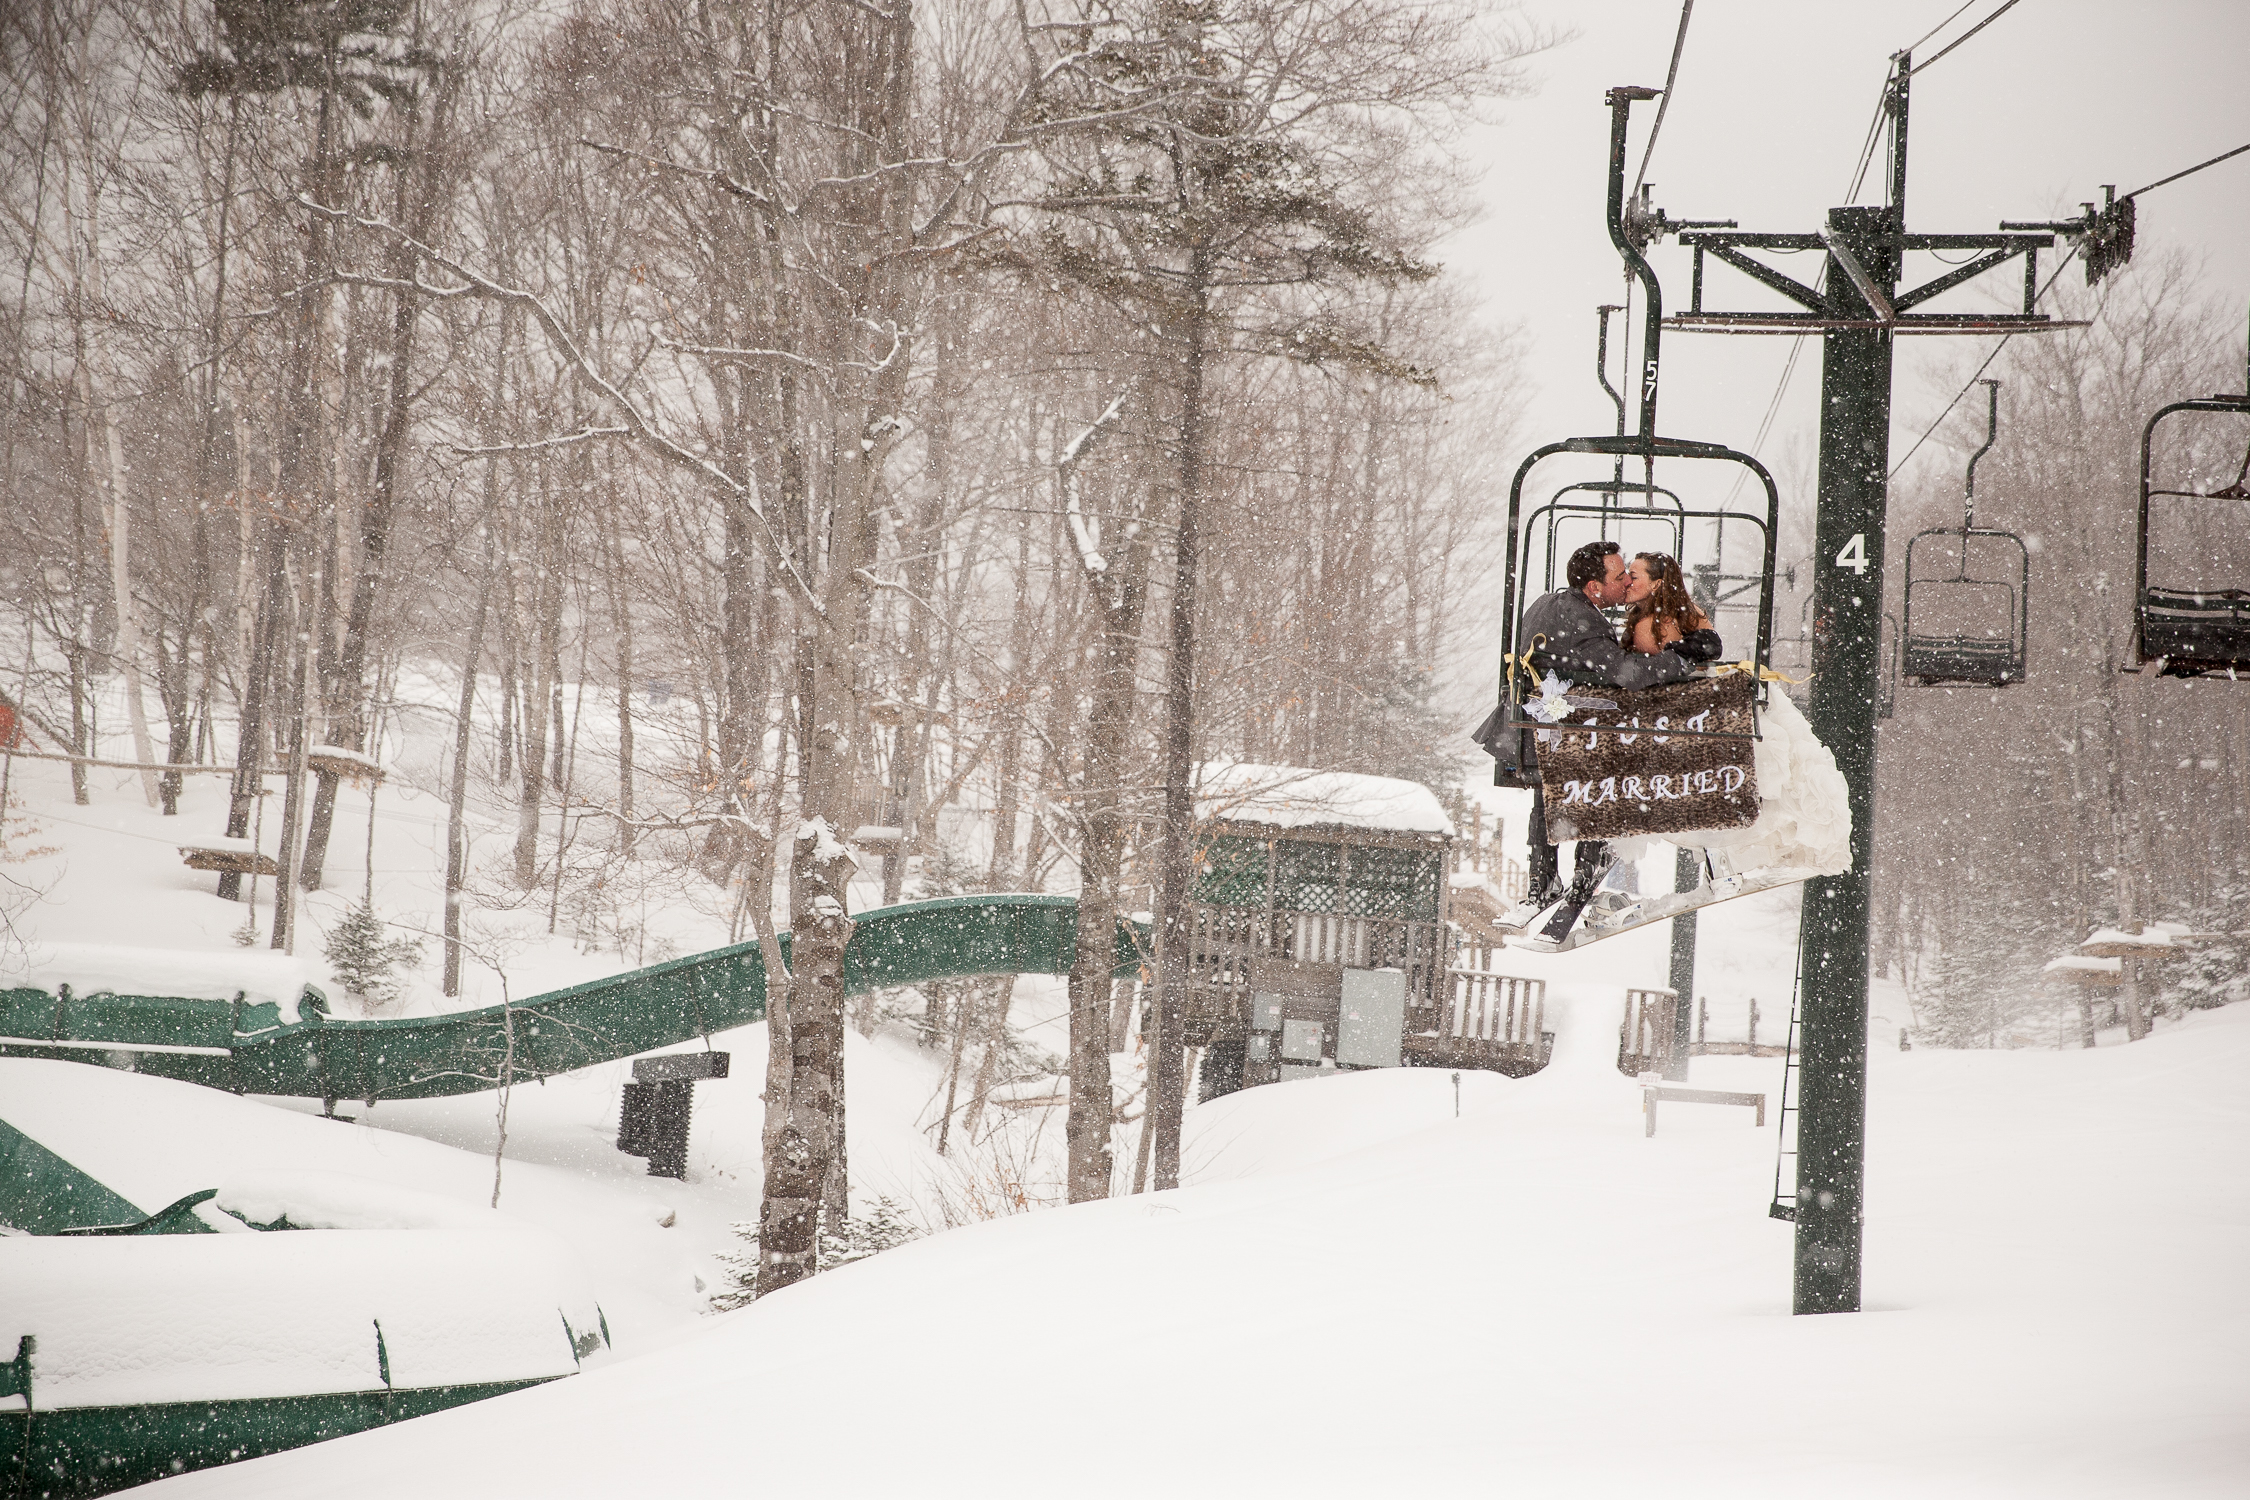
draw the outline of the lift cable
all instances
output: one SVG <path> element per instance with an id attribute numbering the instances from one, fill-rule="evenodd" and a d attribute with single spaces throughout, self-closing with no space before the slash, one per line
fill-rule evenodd
<path id="1" fill-rule="evenodd" d="M 2127 194 L 2121 195 L 2122 198 L 2134 198 L 2153 190 L 2179 180 L 2232 157 L 2250 151 L 2250 143 L 2245 143 L 2197 165 L 2176 173 Z"/>
<path id="2" fill-rule="evenodd" d="M 1896 478 L 1905 465 L 1943 422 L 1960 400 L 1974 385 L 2016 335 L 2012 332 L 2002 337 L 1966 383 L 1947 404 L 1938 416 L 1886 476 L 1886 483 Z M 2075 245 L 2063 256 L 2034 296 L 2034 303 L 2048 291 L 2063 272 L 2077 256 L 2079 247 Z"/>
<path id="3" fill-rule="evenodd" d="M 1950 25 L 1964 13 L 1973 7 L 1977 0 L 1963 0 L 1965 1 L 1942 21 L 1900 51 L 1909 54 L 1918 49 L 1931 38 Z"/>
<path id="4" fill-rule="evenodd" d="M 2005 0 L 2002 4 L 1983 20 L 1929 58 L 1911 68 L 1907 76 L 1912 77 L 1926 70 L 2017 5 L 2021 0 Z"/>
<path id="5" fill-rule="evenodd" d="M 1682 10 L 1666 80 L 1659 105 L 1636 177 L 1630 198 L 1638 198 L 1645 180 L 1645 176 L 1672 97 L 1693 7 L 1694 0 L 1683 0 Z"/>
<path id="6" fill-rule="evenodd" d="M 1889 97 L 1889 79 L 1886 77 L 1885 85 L 1879 96 L 1867 131 L 1850 186 L 1845 196 L 1845 202 L 1856 202 L 1878 143 Z"/>

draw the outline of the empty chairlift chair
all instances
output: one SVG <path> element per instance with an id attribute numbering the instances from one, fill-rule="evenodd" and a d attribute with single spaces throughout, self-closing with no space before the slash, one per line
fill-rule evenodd
<path id="1" fill-rule="evenodd" d="M 2004 686 L 2023 680 L 2028 630 L 2029 549 L 2013 532 L 1975 526 L 1974 477 L 1978 460 L 1992 447 L 1996 437 L 1997 381 L 1988 380 L 1988 436 L 1967 464 L 1963 525 L 1922 530 L 1908 542 L 1900 674 L 1920 685 Z"/>
<path id="2" fill-rule="evenodd" d="M 2162 675 L 2188 677 L 2250 674 L 2250 395 L 2219 395 L 2174 403 L 2159 410 L 2145 426 L 2141 452 L 2135 670 L 2152 664 Z"/>

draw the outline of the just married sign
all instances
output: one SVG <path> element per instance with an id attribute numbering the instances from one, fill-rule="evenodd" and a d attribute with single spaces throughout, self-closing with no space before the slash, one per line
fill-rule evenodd
<path id="1" fill-rule="evenodd" d="M 1753 679 L 1743 672 L 1628 692 L 1606 687 L 1544 695 L 1526 706 L 1548 725 L 1536 731 L 1549 841 L 1612 839 L 1747 826 L 1757 819 L 1759 804 L 1754 758 Z"/>

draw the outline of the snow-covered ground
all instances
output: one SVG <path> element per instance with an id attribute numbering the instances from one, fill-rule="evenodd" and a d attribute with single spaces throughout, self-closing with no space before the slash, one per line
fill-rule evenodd
<path id="1" fill-rule="evenodd" d="M 1955 1496 L 2240 1496 L 2250 1484 L 2250 1360 L 2250 1009 L 2204 1013 L 2137 1046 L 2077 1053 L 1874 1053 L 1866 1313 L 1789 1317 L 1789 1229 L 1765 1217 L 1774 1142 L 1739 1109 L 1665 1106 L 1655 1138 L 1643 1138 L 1636 1089 L 1610 1067 L 1607 1016 L 1572 1015 L 1556 1067 L 1530 1081 L 1464 1076 L 1458 1118 L 1448 1074 L 1405 1070 L 1266 1087 L 1193 1112 L 1198 1181 L 1179 1191 L 1017 1217 L 940 1235 L 823 1276 L 637 1358 L 617 1358 L 567 1382 L 167 1484 L 166 1494 L 298 1497 L 406 1490 L 435 1495 L 1158 1493 Z M 1779 1063 L 1705 1058 L 1697 1083 L 1775 1089 Z"/>
<path id="2" fill-rule="evenodd" d="M 1060 1138 L 1059 1110 L 1015 1110 L 982 1147 L 934 1152 L 941 1058 L 896 1024 L 847 1038 L 854 1195 L 887 1195 L 934 1221 L 940 1199 L 998 1214 L 836 1271 L 737 1313 L 711 1314 L 737 1224 L 756 1215 L 763 1028 L 713 1038 L 735 1054 L 732 1078 L 698 1084 L 688 1181 L 653 1179 L 613 1148 L 623 1063 L 513 1091 L 500 1207 L 508 1219 L 567 1241 L 607 1316 L 616 1351 L 569 1380 L 361 1436 L 165 1482 L 179 1495 L 449 1495 L 1142 1493 L 1531 1494 L 2193 1496 L 2250 1492 L 2250 1007 L 2195 1014 L 2135 1046 L 2053 1052 L 1895 1051 L 1904 996 L 1880 983 L 1874 997 L 1865 1314 L 1789 1317 L 1790 1227 L 1768 1218 L 1776 1140 L 1741 1108 L 1666 1104 L 1654 1139 L 1643 1138 L 1638 1089 L 1611 1066 L 1623 989 L 1664 983 L 1668 935 L 1661 925 L 1564 956 L 1509 955 L 1510 971 L 1547 979 L 1558 1063 L 1530 1080 L 1407 1070 L 1269 1086 L 1189 1111 L 1183 1190 L 1031 1214 Z M 493 1098 L 395 1102 L 326 1122 L 307 1101 L 248 1101 L 72 1064 L 22 1064 L 0 1076 L 13 1109 L 38 1092 L 83 1167 L 134 1197 L 161 1198 L 271 1172 L 332 1173 L 481 1206 L 492 1194 Z M 6 873 L 39 893 L 13 920 L 31 943 L 191 949 L 224 958 L 244 917 L 169 847 L 217 829 L 220 779 L 192 782 L 184 818 L 158 818 L 126 774 L 97 771 L 94 806 L 72 806 L 59 766 L 18 761 Z M 1706 910 L 1697 973 L 1717 1038 L 1785 1038 L 1796 931 L 1792 890 Z M 518 996 L 650 961 L 527 906 L 478 917 Z M 436 915 L 443 807 L 394 782 L 376 808 L 376 904 L 393 922 Z M 348 790 L 307 939 L 357 900 L 367 803 Z M 655 900 L 641 926 L 678 952 L 724 940 L 724 907 Z M 1036 1046 L 1062 1051 L 1060 982 L 1021 979 L 1013 1017 Z M 1780 1094 L 1780 1059 L 1702 1057 L 1693 1084 Z M 1481 794 L 1520 844 L 1520 794 Z M 498 999 L 496 976 L 474 967 L 462 1004 Z M 504 858 L 507 830 L 494 818 L 479 852 Z M 438 1007 L 427 963 L 408 1008 Z M 1666 853 L 1642 877 L 1669 882 Z"/>

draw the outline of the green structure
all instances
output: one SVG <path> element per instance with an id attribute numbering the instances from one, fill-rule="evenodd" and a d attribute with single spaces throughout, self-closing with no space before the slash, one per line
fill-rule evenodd
<path id="1" fill-rule="evenodd" d="M 387 1020 L 332 1020 L 316 990 L 308 992 L 293 1022 L 276 1005 L 106 993 L 86 996 L 36 989 L 0 990 L 0 1055 L 104 1063 L 235 1092 L 367 1102 L 469 1094 L 647 1052 L 763 1020 L 766 1002 L 764 962 L 754 941 L 500 1005 L 444 1015 Z M 858 916 L 846 961 L 846 993 L 932 980 L 1006 973 L 1066 974 L 1072 965 L 1077 903 L 1069 897 L 1022 894 L 946 898 L 877 909 Z M 1118 975 L 1137 974 L 1144 947 L 1136 930 L 1121 923 L 1117 936 Z"/>
<path id="2" fill-rule="evenodd" d="M 332 1020 L 317 992 L 307 989 L 291 1021 L 276 1004 L 29 989 L 0 991 L 0 1055 L 97 1064 L 238 1092 L 374 1102 L 475 1093 L 644 1053 L 764 1019 L 765 969 L 756 943 L 738 945 L 507 1004 L 441 1016 L 381 1021 Z M 64 1330 L 0 1327 L 0 1499 L 99 1495 L 189 1470 L 284 1450 L 527 1387 L 554 1376 L 467 1385 L 394 1386 L 380 1323 L 367 1331 L 381 1382 L 364 1390 L 110 1406 L 59 1406 L 41 1399 L 39 1340 Z M 1069 972 L 1074 955 L 1077 903 L 1067 896 L 1006 895 L 947 898 L 880 909 L 858 916 L 846 963 L 846 991 L 988 974 Z M 0 1119 L 0 1224 L 23 1235 L 99 1238 L 211 1234 L 205 1189 L 152 1213 Z M 607 1342 L 607 1329 L 574 1328 L 566 1313 L 557 1326 L 559 1373 Z M 1145 934 L 1123 923 L 1117 933 L 1117 975 L 1140 973 Z M 267 1242 L 300 1237 L 280 1226 Z"/>

